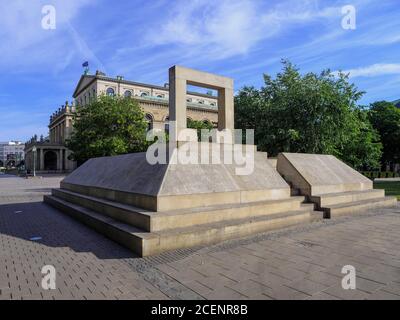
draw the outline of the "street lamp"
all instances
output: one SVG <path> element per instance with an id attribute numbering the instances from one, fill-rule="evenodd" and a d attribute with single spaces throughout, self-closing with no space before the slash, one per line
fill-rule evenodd
<path id="1" fill-rule="evenodd" d="M 33 154 L 33 176 L 36 177 L 36 153 L 37 149 L 36 146 L 33 146 L 32 150 Z"/>

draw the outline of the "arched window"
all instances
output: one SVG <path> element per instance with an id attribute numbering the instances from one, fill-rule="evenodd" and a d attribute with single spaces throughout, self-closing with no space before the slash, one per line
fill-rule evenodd
<path id="1" fill-rule="evenodd" d="M 198 104 L 204 104 L 204 100 L 198 100 Z"/>
<path id="2" fill-rule="evenodd" d="M 216 106 L 216 103 L 215 102 L 211 102 L 210 105 L 211 106 Z"/>
<path id="3" fill-rule="evenodd" d="M 115 92 L 113 88 L 109 87 L 108 89 L 107 87 L 106 94 L 109 96 L 114 96 L 115 94 Z"/>
<path id="4" fill-rule="evenodd" d="M 192 103 L 192 99 L 191 98 L 187 98 L 186 101 L 190 103 L 191 101 Z"/>
<path id="5" fill-rule="evenodd" d="M 156 96 L 158 97 L 156 98 L 164 98 L 164 96 L 160 94 Z"/>
<path id="6" fill-rule="evenodd" d="M 149 95 L 147 92 L 142 92 L 140 96 L 143 97 L 145 97 Z"/>
<path id="7" fill-rule="evenodd" d="M 124 96 L 127 97 L 131 97 L 132 96 L 132 92 L 130 90 L 126 90 L 124 93 Z"/>
<path id="8" fill-rule="evenodd" d="M 153 130 L 153 116 L 151 114 L 147 113 L 145 116 L 145 120 L 147 123 L 147 131 L 151 130 L 152 128 Z"/>
<path id="9" fill-rule="evenodd" d="M 164 122 L 164 128 L 166 133 L 169 133 L 169 116 L 166 116 Z"/>

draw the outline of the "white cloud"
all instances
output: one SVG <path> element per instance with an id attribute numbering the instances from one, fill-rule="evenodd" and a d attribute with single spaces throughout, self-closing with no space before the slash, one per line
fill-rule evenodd
<path id="1" fill-rule="evenodd" d="M 149 31 L 145 38 L 148 44 L 155 45 L 175 44 L 186 48 L 197 55 L 201 54 L 207 57 L 224 58 L 236 55 L 245 54 L 261 41 L 278 35 L 281 30 L 297 24 L 311 22 L 317 19 L 326 19 L 340 16 L 340 7 L 331 7 L 319 8 L 318 1 L 307 0 L 299 1 L 287 1 L 276 5 L 272 8 L 266 8 L 265 2 L 261 1 L 238 0 L 232 1 L 225 0 L 215 1 L 195 0 L 191 2 L 184 2 L 178 1 L 168 14 L 165 22 L 161 19 L 154 30 Z"/>
<path id="2" fill-rule="evenodd" d="M 65 28 L 68 23 L 77 16 L 81 8 L 93 2 L 93 0 L 71 0 L 67 1 L 59 0 L 42 0 L 32 1 L 18 0 L 10 1 L 0 0 L 5 2 L 1 4 L 2 12 L 2 17 L 0 20 L 0 50 L 1 54 L 0 67 L 7 68 L 12 68 L 15 72 L 19 69 L 27 71 L 27 68 L 37 68 L 38 64 L 45 63 L 53 61 L 56 69 L 58 64 L 66 64 L 63 58 L 66 55 L 65 48 L 68 48 L 68 37 L 65 37 Z M 56 10 L 56 30 L 46 30 L 42 28 L 42 20 L 44 16 L 42 12 L 43 5 L 52 4 Z"/>
<path id="3" fill-rule="evenodd" d="M 353 78 L 358 77 L 369 77 L 380 76 L 385 75 L 400 74 L 400 64 L 394 63 L 390 64 L 382 63 L 377 63 L 379 64 L 374 64 L 369 66 L 352 69 L 346 70 L 342 72 L 347 73 L 349 73 L 349 76 Z"/>

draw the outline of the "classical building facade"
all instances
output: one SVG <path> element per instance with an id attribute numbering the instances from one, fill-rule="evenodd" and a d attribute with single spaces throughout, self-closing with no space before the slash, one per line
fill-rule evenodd
<path id="1" fill-rule="evenodd" d="M 49 131 L 49 136 L 42 141 L 32 140 L 26 143 L 25 152 L 26 169 L 32 172 L 35 163 L 36 172 L 70 172 L 76 168 L 76 163 L 69 159 L 71 152 L 65 147 L 66 141 L 70 136 L 73 128 L 73 115 L 77 105 L 85 106 L 93 99 L 103 94 L 110 95 L 119 95 L 137 99 L 145 115 L 146 120 L 149 124 L 149 128 L 154 128 L 168 130 L 169 114 L 169 91 L 168 84 L 160 86 L 129 81 L 120 76 L 115 78 L 107 77 L 104 73 L 97 71 L 95 75 L 82 74 L 73 94 L 74 102 L 65 104 L 50 116 Z M 214 95 L 187 91 L 187 119 L 207 122 L 216 127 L 218 120 L 218 98 Z"/>
<path id="2" fill-rule="evenodd" d="M 169 117 L 168 112 L 169 89 L 168 84 L 161 86 L 140 83 L 126 80 L 121 75 L 115 78 L 107 77 L 104 73 L 97 71 L 95 75 L 82 75 L 74 92 L 73 96 L 76 105 L 84 105 L 90 102 L 90 100 L 102 94 L 111 95 L 119 95 L 128 97 L 132 97 L 138 100 L 140 105 L 146 114 L 146 119 L 152 128 L 164 129 L 168 124 Z M 204 94 L 187 91 L 187 117 L 193 120 L 209 122 L 216 126 L 218 119 L 218 98 L 210 94 Z"/>
<path id="3" fill-rule="evenodd" d="M 50 116 L 49 131 L 49 136 L 45 139 L 38 141 L 36 139 L 32 139 L 26 143 L 25 152 L 25 164 L 28 171 L 33 171 L 34 165 L 37 172 L 41 173 L 45 172 L 49 173 L 60 172 L 70 172 L 76 168 L 76 163 L 69 159 L 71 152 L 65 147 L 66 139 L 69 138 L 72 130 L 73 114 L 75 111 L 75 107 L 67 102 L 63 106 Z"/>

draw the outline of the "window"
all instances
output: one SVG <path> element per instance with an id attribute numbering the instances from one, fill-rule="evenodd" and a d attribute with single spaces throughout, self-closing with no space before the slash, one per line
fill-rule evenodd
<path id="1" fill-rule="evenodd" d="M 191 98 L 187 98 L 186 101 L 190 103 L 191 101 L 192 103 L 192 99 Z"/>
<path id="2" fill-rule="evenodd" d="M 215 102 L 211 102 L 210 105 L 211 106 L 216 106 L 216 103 Z"/>
<path id="3" fill-rule="evenodd" d="M 145 97 L 149 95 L 147 92 L 142 92 L 140 96 L 143 97 Z"/>
<path id="4" fill-rule="evenodd" d="M 109 87 L 110 88 L 107 88 L 106 92 L 107 96 L 114 96 L 115 94 L 115 92 L 113 88 Z"/>
<path id="5" fill-rule="evenodd" d="M 160 94 L 156 96 L 158 97 L 156 98 L 164 98 L 164 96 Z"/>
<path id="6" fill-rule="evenodd" d="M 204 100 L 198 100 L 198 104 L 204 104 Z"/>
<path id="7" fill-rule="evenodd" d="M 169 116 L 166 116 L 164 123 L 164 128 L 166 133 L 169 133 Z"/>
<path id="8" fill-rule="evenodd" d="M 126 90 L 124 93 L 124 96 L 127 97 L 131 97 L 132 96 L 132 92 L 130 90 Z"/>
<path id="9" fill-rule="evenodd" d="M 153 118 L 151 114 L 147 114 L 146 113 L 145 120 L 147 123 L 147 131 L 151 130 L 153 127 Z"/>

